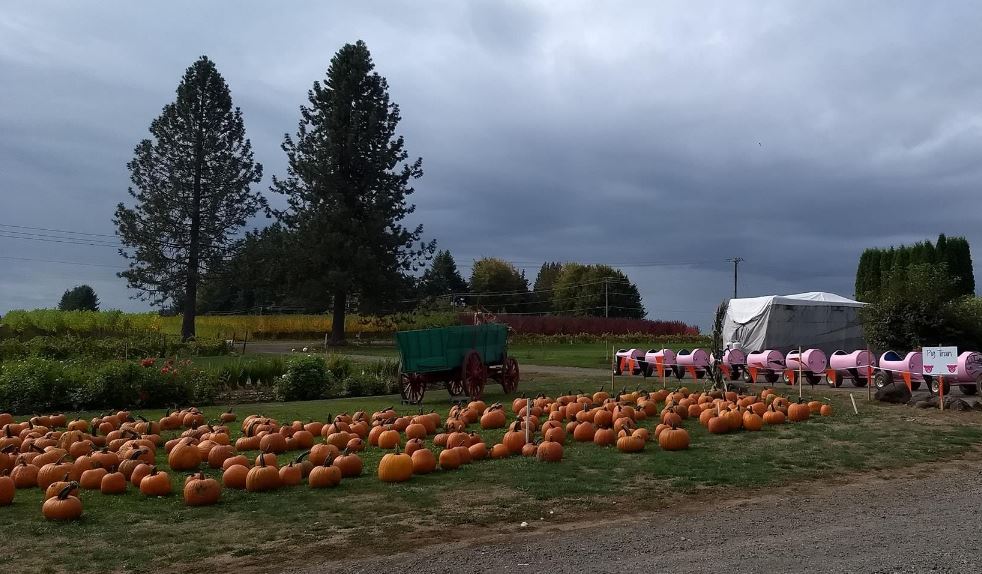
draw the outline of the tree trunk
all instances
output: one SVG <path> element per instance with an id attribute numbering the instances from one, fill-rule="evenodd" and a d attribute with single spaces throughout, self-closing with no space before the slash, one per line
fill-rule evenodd
<path id="1" fill-rule="evenodd" d="M 188 261 L 185 288 L 185 296 L 182 326 L 182 340 L 186 341 L 195 338 L 196 298 L 199 268 L 199 239 L 201 220 L 201 183 L 204 158 L 203 153 L 203 136 L 200 115 L 200 102 L 196 114 L 198 118 L 198 130 L 195 145 L 195 160 L 192 190 L 192 202 L 189 241 Z"/>
<path id="2" fill-rule="evenodd" d="M 345 316 L 347 295 L 344 290 L 335 291 L 334 300 L 332 326 L 330 344 L 339 346 L 345 344 Z"/>

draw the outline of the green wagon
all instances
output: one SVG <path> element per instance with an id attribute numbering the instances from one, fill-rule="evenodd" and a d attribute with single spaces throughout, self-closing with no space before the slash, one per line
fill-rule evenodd
<path id="1" fill-rule="evenodd" d="M 400 382 L 403 401 L 413 404 L 420 403 L 427 387 L 442 382 L 452 396 L 467 396 L 474 400 L 480 399 L 489 378 L 499 382 L 506 393 L 512 393 L 517 389 L 519 378 L 519 363 L 507 354 L 507 326 L 499 324 L 483 324 L 397 332 L 396 339 L 401 355 Z"/>

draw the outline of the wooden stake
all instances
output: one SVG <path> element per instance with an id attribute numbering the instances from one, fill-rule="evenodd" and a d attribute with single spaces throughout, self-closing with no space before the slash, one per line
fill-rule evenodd
<path id="1" fill-rule="evenodd" d="M 530 424 L 531 402 L 531 398 L 526 398 L 526 403 L 525 428 L 526 432 L 525 435 L 526 443 L 530 443 Z"/>
<path id="2" fill-rule="evenodd" d="M 610 372 L 611 380 L 610 378 L 611 391 L 613 392 L 614 387 L 615 383 L 614 381 L 615 363 L 616 359 L 613 345 L 611 348 L 611 359 Z"/>
<path id="3" fill-rule="evenodd" d="M 798 348 L 798 377 L 799 395 L 799 399 L 801 399 L 803 395 L 802 374 L 803 361 L 802 350 L 801 345 Z"/>
<path id="4" fill-rule="evenodd" d="M 944 411 L 944 381 L 943 377 L 938 376 L 939 384 L 939 406 L 941 411 Z"/>
<path id="5" fill-rule="evenodd" d="M 849 394 L 855 414 L 858 415 L 858 410 L 854 397 L 852 393 L 849 393 Z"/>

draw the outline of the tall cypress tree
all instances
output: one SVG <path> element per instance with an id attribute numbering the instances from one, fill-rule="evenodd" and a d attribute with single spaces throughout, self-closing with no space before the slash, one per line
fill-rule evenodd
<path id="1" fill-rule="evenodd" d="M 857 268 L 854 289 L 855 297 L 859 300 L 867 300 L 870 292 L 870 261 L 872 253 L 872 249 L 865 249 L 861 255 L 859 263 Z"/>
<path id="2" fill-rule="evenodd" d="M 467 284 L 460 274 L 454 259 L 448 250 L 438 251 L 430 266 L 420 279 L 420 293 L 425 297 L 446 297 L 452 294 L 460 295 L 467 292 Z"/>
<path id="3" fill-rule="evenodd" d="M 246 137 L 241 111 L 233 106 L 228 86 L 212 61 L 203 56 L 188 68 L 178 86 L 176 101 L 166 105 L 150 127 L 151 138 L 143 140 L 136 146 L 133 160 L 128 163 L 132 184 L 128 191 L 136 203 L 131 209 L 119 203 L 113 219 L 124 248 L 119 252 L 130 261 L 128 269 L 118 274 L 140 293 L 136 297 L 161 305 L 179 302 L 183 305 L 182 339 L 194 338 L 197 292 L 200 276 L 219 264 L 228 253 L 236 232 L 267 203 L 262 195 L 251 191 L 251 186 L 262 179 L 262 166 L 254 161 L 250 142 Z"/>
<path id="4" fill-rule="evenodd" d="M 403 138 L 395 133 L 401 117 L 399 107 L 389 99 L 387 80 L 377 73 L 367 46 L 360 41 L 343 46 L 333 57 L 324 82 L 315 81 L 308 95 L 309 104 L 301 107 L 301 117 L 295 137 L 286 135 L 282 147 L 288 158 L 288 178 L 274 180 L 272 190 L 287 196 L 289 208 L 278 213 L 284 223 L 296 233 L 305 247 L 303 264 L 308 273 L 323 278 L 323 288 L 332 295 L 332 344 L 344 344 L 344 322 L 349 296 L 370 300 L 433 255 L 436 242 L 422 243 L 422 224 L 410 230 L 402 222 L 416 207 L 407 200 L 414 191 L 409 182 L 422 176 L 422 159 L 409 161 Z"/>
<path id="5" fill-rule="evenodd" d="M 546 262 L 541 267 L 537 275 L 533 286 L 532 297 L 532 301 L 535 303 L 530 311 L 545 313 L 550 313 L 553 311 L 552 302 L 552 292 L 555 283 L 563 269 L 563 264 L 558 262 Z"/>

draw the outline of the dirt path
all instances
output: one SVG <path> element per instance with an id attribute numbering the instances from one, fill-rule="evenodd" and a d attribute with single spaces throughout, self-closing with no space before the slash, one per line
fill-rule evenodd
<path id="1" fill-rule="evenodd" d="M 298 572 L 310 574 L 340 571 L 374 573 L 390 571 L 396 563 L 400 571 L 433 573 L 470 572 L 633 573 L 668 572 L 672 573 L 734 571 L 869 573 L 908 572 L 962 572 L 976 574 L 982 570 L 982 463 L 975 453 L 967 459 L 943 464 L 940 470 L 928 465 L 896 474 L 856 475 L 827 484 L 818 483 L 780 488 L 769 494 L 731 497 L 724 503 L 689 502 L 617 522 L 605 522 L 616 509 L 597 510 L 597 519 L 572 527 L 530 517 L 530 527 L 504 526 L 500 536 L 463 546 L 431 545 L 415 552 L 350 561 L 325 563 Z"/>

